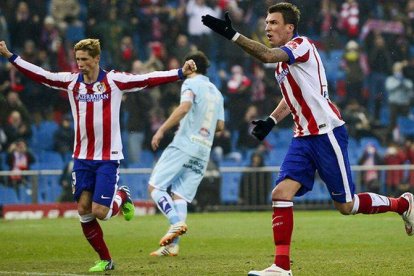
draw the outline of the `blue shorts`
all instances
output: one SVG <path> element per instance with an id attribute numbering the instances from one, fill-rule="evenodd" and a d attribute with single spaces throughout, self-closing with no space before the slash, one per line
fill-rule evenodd
<path id="1" fill-rule="evenodd" d="M 117 184 L 119 179 L 119 166 L 120 162 L 116 160 L 107 161 L 75 159 L 72 175 L 72 184 L 74 188 L 74 199 L 78 201 L 82 192 L 87 190 L 93 194 L 92 198 L 93 202 L 109 207 L 110 207 L 115 196 L 118 186 Z"/>
<path id="2" fill-rule="evenodd" d="M 151 176 L 149 182 L 150 185 L 160 190 L 166 191 L 171 185 L 171 192 L 179 196 L 190 203 L 194 199 L 199 185 L 203 177 L 207 167 L 207 161 L 202 160 L 191 156 L 175 147 L 167 147 L 162 154 L 154 168 Z"/>
<path id="3" fill-rule="evenodd" d="M 314 183 L 316 169 L 321 178 L 325 183 L 332 199 L 338 202 L 344 203 L 352 201 L 355 190 L 355 186 L 352 179 L 347 149 L 348 145 L 348 135 L 345 126 L 343 125 L 326 134 L 314 136 L 294 137 L 284 160 L 277 180 L 276 185 L 287 178 L 298 181 L 302 186 L 295 196 L 300 196 L 312 190 Z"/>

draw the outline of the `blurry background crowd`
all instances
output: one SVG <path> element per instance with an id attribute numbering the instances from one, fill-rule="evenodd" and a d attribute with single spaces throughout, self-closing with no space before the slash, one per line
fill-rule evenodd
<path id="1" fill-rule="evenodd" d="M 225 96 L 226 130 L 217 135 L 212 153 L 214 164 L 250 165 L 250 156 L 259 153 L 264 160 L 259 165 L 280 165 L 292 134 L 293 121 L 289 118 L 279 124 L 263 143 L 250 136 L 251 120 L 268 116 L 282 96 L 274 77 L 274 65 L 260 63 L 201 24 L 201 16 L 207 14 L 221 17 L 224 11 L 229 11 L 233 24 L 238 31 L 264 44 L 268 44 L 264 29 L 267 7 L 279 1 L 217 0 L 62 0 L 28 1 L 2 0 L 0 4 L 0 39 L 5 40 L 10 49 L 24 59 L 51 71 L 73 71 L 77 69 L 73 54 L 73 45 L 79 40 L 87 37 L 100 39 L 102 48 L 101 64 L 103 69 L 123 71 L 140 74 L 156 70 L 165 70 L 180 67 L 186 54 L 195 49 L 205 51 L 211 63 L 208 75 Z M 414 0 L 294 0 L 302 13 L 298 34 L 307 36 L 317 45 L 326 70 L 331 98 L 340 108 L 350 134 L 349 152 L 351 163 L 365 165 L 414 163 L 414 110 L 413 106 L 414 58 Z M 72 122 L 66 92 L 52 91 L 25 78 L 3 59 L 0 64 L 0 170 L 13 170 L 63 168 L 70 159 L 73 142 Z M 149 151 L 149 142 L 153 134 L 179 103 L 180 82 L 125 96 L 121 116 L 125 156 L 124 167 L 150 167 L 159 154 Z M 401 171 L 389 171 L 385 181 L 392 191 L 402 186 L 414 187 L 414 174 Z M 379 177 L 376 171 L 367 171 L 362 178 L 363 183 L 375 189 Z M 173 136 L 171 131 L 170 138 L 164 140 L 164 148 Z M 17 176 L 12 181 L 18 182 L 22 179 Z"/>

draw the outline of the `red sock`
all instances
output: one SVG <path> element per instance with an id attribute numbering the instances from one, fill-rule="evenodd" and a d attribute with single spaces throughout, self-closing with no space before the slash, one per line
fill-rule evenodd
<path id="1" fill-rule="evenodd" d="M 103 233 L 101 228 L 99 224 L 95 218 L 94 220 L 85 223 L 81 223 L 82 228 L 84 235 L 90 244 L 99 255 L 100 259 L 103 260 L 111 260 L 111 257 L 108 249 L 103 238 Z"/>
<path id="2" fill-rule="evenodd" d="M 111 217 L 116 216 L 119 212 L 120 209 L 117 202 L 114 200 L 112 207 L 112 213 Z"/>
<path id="3" fill-rule="evenodd" d="M 116 195 L 119 195 L 121 198 L 123 203 L 124 202 L 128 199 L 127 193 L 126 195 L 126 192 L 125 192 L 121 190 L 122 191 L 117 191 Z"/>
<path id="4" fill-rule="evenodd" d="M 290 270 L 290 250 L 291 238 L 293 230 L 293 203 L 290 201 L 281 201 L 273 200 L 273 208 L 272 225 L 274 240 L 276 248 L 275 260 L 274 263 L 279 267 L 286 270 Z"/>
<path id="5" fill-rule="evenodd" d="M 395 212 L 401 215 L 403 213 L 408 209 L 409 205 L 407 200 L 401 197 L 399 198 L 394 198 L 383 196 L 377 194 L 371 193 L 360 193 L 356 195 L 359 199 L 359 205 L 357 213 L 370 214 L 382 213 L 392 211 L 390 212 Z"/>
<path id="6" fill-rule="evenodd" d="M 120 206 L 127 200 L 127 196 L 125 192 L 121 191 L 117 191 L 115 198 L 113 202 L 112 209 L 112 213 L 111 217 L 115 216 L 119 213 L 120 209 Z"/>

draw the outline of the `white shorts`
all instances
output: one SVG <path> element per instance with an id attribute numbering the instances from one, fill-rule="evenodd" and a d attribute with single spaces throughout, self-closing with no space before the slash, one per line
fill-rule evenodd
<path id="1" fill-rule="evenodd" d="M 207 161 L 202 160 L 191 156 L 175 147 L 167 147 L 156 164 L 150 177 L 149 184 L 157 189 L 165 191 L 171 186 L 171 192 L 179 196 L 190 203 L 194 199 L 199 185 L 203 177 L 207 167 Z"/>

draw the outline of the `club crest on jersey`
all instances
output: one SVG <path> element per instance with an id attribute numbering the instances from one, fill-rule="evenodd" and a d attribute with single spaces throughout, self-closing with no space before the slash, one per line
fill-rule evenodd
<path id="1" fill-rule="evenodd" d="M 199 134 L 204 137 L 209 137 L 210 135 L 210 134 L 209 130 L 203 127 L 199 130 Z"/>
<path id="2" fill-rule="evenodd" d="M 94 92 L 103 93 L 106 91 L 106 87 L 105 83 L 101 82 L 97 82 L 93 85 L 93 89 L 92 89 Z"/>
<path id="3" fill-rule="evenodd" d="M 293 50 L 298 48 L 299 46 L 299 44 L 297 42 L 293 41 L 289 41 L 286 45 L 287 47 Z"/>

